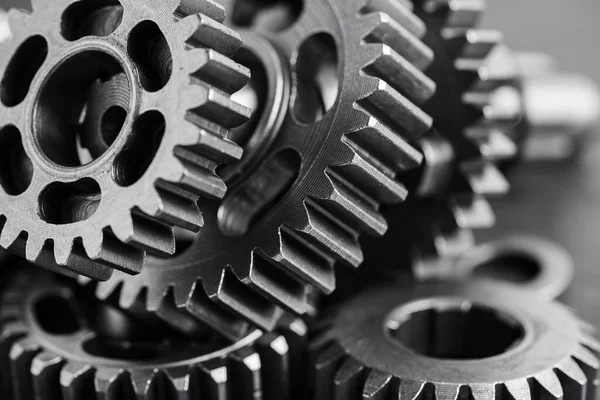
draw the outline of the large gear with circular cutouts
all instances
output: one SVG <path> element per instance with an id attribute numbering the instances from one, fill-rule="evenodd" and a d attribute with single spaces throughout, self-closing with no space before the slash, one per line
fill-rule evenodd
<path id="1" fill-rule="evenodd" d="M 539 298 L 534 294 L 502 284 L 485 282 L 440 282 L 433 284 L 391 284 L 381 287 L 375 287 L 351 300 L 320 323 L 320 329 L 309 345 L 312 353 L 308 372 L 310 395 L 305 396 L 314 400 L 343 399 L 424 399 L 454 400 L 468 398 L 479 400 L 490 399 L 540 400 L 546 398 L 588 400 L 595 399 L 598 376 L 600 345 L 594 335 L 594 329 L 565 306 Z"/>
<path id="2" fill-rule="evenodd" d="M 408 191 L 397 177 L 420 164 L 421 156 L 413 146 L 419 136 L 431 127 L 431 118 L 418 107 L 435 92 L 435 84 L 421 72 L 431 61 L 434 53 L 418 39 L 425 33 L 425 26 L 405 5 L 394 0 L 319 0 L 307 2 L 223 2 L 235 27 L 240 29 L 245 44 L 236 60 L 250 68 L 253 77 L 249 86 L 240 92 L 240 102 L 259 105 L 249 124 L 233 131 L 231 136 L 245 148 L 242 160 L 218 171 L 228 185 L 229 192 L 222 203 L 204 206 L 207 225 L 197 236 L 180 240 L 180 252 L 171 260 L 155 259 L 150 261 L 142 273 L 134 277 L 117 274 L 109 281 L 99 285 L 98 294 L 102 299 L 117 293 L 124 309 L 141 301 L 171 324 L 191 335 L 207 325 L 234 339 L 245 334 L 249 323 L 266 330 L 272 330 L 284 310 L 299 315 L 312 313 L 316 292 L 331 293 L 336 287 L 335 265 L 358 267 L 363 258 L 358 239 L 361 232 L 379 236 L 387 230 L 387 223 L 379 211 L 380 204 L 402 202 Z M 277 19 L 283 26 L 266 25 L 263 11 L 269 13 L 273 5 L 283 7 L 289 17 Z"/>
<path id="3" fill-rule="evenodd" d="M 173 226 L 197 232 L 204 223 L 197 201 L 199 197 L 222 198 L 227 190 L 215 172 L 219 163 L 240 159 L 241 148 L 227 139 L 228 129 L 246 122 L 251 111 L 231 100 L 231 95 L 246 84 L 249 71 L 230 59 L 242 45 L 239 35 L 223 25 L 224 9 L 210 0 L 176 0 L 154 1 L 120 0 L 97 2 L 69 0 L 35 0 L 30 13 L 12 8 L 8 15 L 13 38 L 2 45 L 0 109 L 1 128 L 0 209 L 0 245 L 39 264 L 104 280 L 108 279 L 114 269 L 137 274 L 142 269 L 146 252 L 168 256 L 174 252 Z M 107 150 L 101 154 L 92 154 L 81 141 L 89 114 L 86 105 L 93 87 L 120 74 L 125 78 L 119 93 L 122 105 L 105 111 L 98 121 Z"/>
<path id="4" fill-rule="evenodd" d="M 0 308 L 1 331 L 0 342 L 0 393 L 3 399 L 11 398 L 49 400 L 59 398 L 65 400 L 80 400 L 93 398 L 167 400 L 178 398 L 196 398 L 224 400 L 261 398 L 267 400 L 294 398 L 302 372 L 303 348 L 307 327 L 299 320 L 288 320 L 280 325 L 278 332 L 264 334 L 257 329 L 235 343 L 227 341 L 211 333 L 192 339 L 182 337 L 158 323 L 152 325 L 138 319 L 107 303 L 94 300 L 93 291 L 74 287 L 73 282 L 61 281 L 24 267 L 17 270 L 5 285 Z M 48 314 L 50 310 L 59 314 Z"/>

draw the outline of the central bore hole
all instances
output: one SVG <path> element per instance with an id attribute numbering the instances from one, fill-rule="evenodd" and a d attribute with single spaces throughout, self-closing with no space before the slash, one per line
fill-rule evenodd
<path id="1" fill-rule="evenodd" d="M 477 277 L 482 277 L 515 283 L 524 283 L 532 281 L 540 274 L 541 267 L 535 260 L 524 255 L 503 255 L 478 266 L 473 270 L 473 275 Z"/>
<path id="2" fill-rule="evenodd" d="M 425 356 L 442 359 L 466 360 L 471 359 L 481 359 L 496 356 L 506 352 L 521 342 L 524 336 L 523 326 L 515 319 L 499 311 L 488 307 L 465 303 L 461 305 L 440 309 L 432 308 L 414 312 L 410 314 L 401 320 L 391 319 L 387 322 L 387 327 L 390 338 L 415 352 Z"/>
<path id="3" fill-rule="evenodd" d="M 124 71 L 120 63 L 112 56 L 102 51 L 96 50 L 88 50 L 74 55 L 63 61 L 53 72 L 43 86 L 37 105 L 34 124 L 34 130 L 41 149 L 48 159 L 61 166 L 68 167 L 78 167 L 92 161 L 104 153 L 95 154 L 89 159 L 82 159 L 78 146 L 81 142 L 82 131 L 84 126 L 88 110 L 88 103 L 95 89 L 99 83 L 106 82 L 118 74 L 124 75 Z M 112 143 L 121 130 L 127 114 L 124 108 L 108 110 L 104 115 L 101 122 L 101 129 L 106 143 Z M 126 78 L 123 83 L 124 87 L 122 91 L 125 104 L 129 103 L 131 85 Z"/>

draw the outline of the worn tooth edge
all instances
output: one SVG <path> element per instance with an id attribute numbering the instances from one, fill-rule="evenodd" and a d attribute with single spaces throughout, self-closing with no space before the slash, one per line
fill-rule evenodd
<path id="1" fill-rule="evenodd" d="M 206 47 L 211 48 L 226 56 L 231 57 L 239 50 L 242 45 L 242 39 L 238 33 L 222 24 L 202 14 L 197 14 L 187 17 L 181 20 L 178 24 L 185 24 L 183 29 L 187 38 L 186 45 L 193 48 L 202 47 Z"/>
<path id="2" fill-rule="evenodd" d="M 175 17 L 179 19 L 192 15 L 199 14 L 203 14 L 211 18 L 220 23 L 224 23 L 226 16 L 226 11 L 224 7 L 213 0 L 179 0 L 179 3 L 174 13 Z"/>
<path id="3" fill-rule="evenodd" d="M 418 37 L 414 36 L 411 32 L 394 20 L 389 15 L 379 12 L 368 15 L 378 19 L 377 25 L 363 38 L 366 43 L 373 43 L 384 44 L 395 50 L 399 54 L 410 62 L 417 68 L 421 70 L 427 68 L 433 59 L 433 51 L 421 41 Z"/>
<path id="4" fill-rule="evenodd" d="M 365 74 L 382 79 L 401 93 L 407 96 L 408 99 L 420 104 L 432 97 L 436 89 L 436 83 L 388 45 L 382 44 L 377 58 L 361 69 Z"/>
<path id="5" fill-rule="evenodd" d="M 304 232 L 315 240 L 320 245 L 321 249 L 326 251 L 337 260 L 355 267 L 359 266 L 363 260 L 363 254 L 358 241 L 358 233 L 346 225 L 322 208 L 317 202 L 312 199 L 305 199 L 304 204 L 308 218 L 308 222 Z"/>
<path id="6" fill-rule="evenodd" d="M 413 13 L 411 7 L 406 3 L 400 1 L 386 0 L 371 0 L 361 9 L 360 13 L 364 15 L 375 12 L 381 12 L 389 15 L 394 20 L 403 26 L 414 35 L 419 38 L 424 36 L 427 29 L 426 24 Z"/>
<path id="7" fill-rule="evenodd" d="M 314 239 L 302 232 L 295 230 L 284 225 L 279 229 L 280 247 L 280 262 L 286 266 L 290 272 L 296 274 L 299 278 L 315 287 L 323 293 L 329 294 L 334 291 L 336 281 L 334 267 L 335 259 L 320 248 L 321 244 L 315 244 Z"/>

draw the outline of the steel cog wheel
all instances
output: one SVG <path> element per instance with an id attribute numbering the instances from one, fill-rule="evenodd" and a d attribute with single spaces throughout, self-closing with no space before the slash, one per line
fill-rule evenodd
<path id="1" fill-rule="evenodd" d="M 110 305 L 91 299 L 94 295 L 65 282 L 24 268 L 12 277 L 2 293 L 0 349 L 0 377 L 2 398 L 10 398 L 48 400 L 52 399 L 77 400 L 93 398 L 167 400 L 178 398 L 198 398 L 220 400 L 255 399 L 259 397 L 265 400 L 291 398 L 301 372 L 302 347 L 305 340 L 306 326 L 298 320 L 282 323 L 278 332 L 264 334 L 256 329 L 239 341 L 233 343 L 211 334 L 193 341 L 177 336 L 164 327 L 146 325 Z M 34 276 L 36 284 L 30 285 Z"/>
<path id="2" fill-rule="evenodd" d="M 99 286 L 98 294 L 101 299 L 117 292 L 125 309 L 141 295 L 150 310 L 155 311 L 171 324 L 191 334 L 208 325 L 230 337 L 237 338 L 245 334 L 249 323 L 270 331 L 284 310 L 299 315 L 313 312 L 314 292 L 332 293 L 336 284 L 334 265 L 358 266 L 364 258 L 358 241 L 360 232 L 379 236 L 387 230 L 387 223 L 378 210 L 380 204 L 400 203 L 408 193 L 397 177 L 402 172 L 418 166 L 422 157 L 411 144 L 431 126 L 431 118 L 417 106 L 434 94 L 435 86 L 421 71 L 430 63 L 433 52 L 419 40 L 426 28 L 406 6 L 394 0 L 318 0 L 304 7 L 298 2 L 272 2 L 281 5 L 300 4 L 292 7 L 295 17 L 275 34 L 263 34 L 274 28 L 263 21 L 274 21 L 261 13 L 261 2 L 224 2 L 233 21 L 246 27 L 242 32 L 244 47 L 236 60 L 250 68 L 253 79 L 240 95 L 244 103 L 261 105 L 249 124 L 233 132 L 233 138 L 245 148 L 241 162 L 219 170 L 230 189 L 223 202 L 204 206 L 207 225 L 196 237 L 180 241 L 182 251 L 172 260 L 151 260 L 140 275 L 129 277 L 119 274 Z M 240 23 L 239 14 L 253 16 Z M 248 21 L 262 21 L 257 27 Z"/>
<path id="3" fill-rule="evenodd" d="M 221 198 L 225 193 L 225 185 L 215 172 L 218 163 L 239 159 L 242 149 L 227 139 L 228 129 L 247 121 L 249 110 L 231 100 L 231 94 L 245 85 L 249 71 L 230 59 L 241 46 L 240 36 L 223 25 L 224 9 L 211 1 L 172 0 L 148 2 L 129 0 L 110 0 L 94 2 L 70 0 L 34 0 L 32 13 L 12 9 L 8 15 L 13 38 L 2 45 L 0 109 L 0 143 L 2 163 L 0 181 L 0 245 L 38 264 L 106 280 L 115 269 L 138 274 L 143 266 L 146 251 L 165 256 L 174 252 L 173 226 L 198 232 L 204 222 L 196 204 L 198 197 Z M 119 93 L 121 105 L 105 111 L 99 122 L 106 151 L 96 155 L 81 143 L 89 113 L 86 106 L 91 88 L 120 74 L 125 78 Z"/>
<path id="4" fill-rule="evenodd" d="M 376 287 L 345 304 L 329 319 L 322 321 L 321 330 L 310 342 L 309 385 L 311 399 L 429 399 L 450 400 L 465 399 L 532 400 L 547 399 L 592 400 L 596 398 L 600 348 L 592 327 L 582 321 L 565 306 L 538 298 L 526 291 L 509 286 L 484 282 L 468 283 L 439 282 L 435 284 L 411 284 Z"/>

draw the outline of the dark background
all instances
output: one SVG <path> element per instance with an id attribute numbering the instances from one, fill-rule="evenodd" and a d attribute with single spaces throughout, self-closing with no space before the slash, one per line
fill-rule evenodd
<path id="1" fill-rule="evenodd" d="M 578 159 L 573 162 L 550 165 L 524 165 L 515 170 L 512 175 L 513 191 L 505 198 L 494 202 L 498 216 L 498 225 L 494 230 L 478 233 L 480 241 L 502 236 L 511 232 L 524 232 L 540 234 L 564 244 L 574 255 L 577 270 L 574 284 L 564 300 L 579 311 L 585 318 L 600 326 L 600 268 L 598 264 L 600 257 L 600 142 L 597 138 L 599 132 L 591 132 Z M 508 45 L 516 50 L 542 50 L 556 57 L 562 70 L 585 73 L 600 83 L 600 61 L 597 48 L 600 35 L 597 18 L 600 14 L 600 1 L 593 0 L 489 0 L 488 13 L 482 25 L 487 28 L 497 28 L 503 31 Z M 8 7 L 17 5 L 23 0 L 0 0 L 0 6 Z"/>

